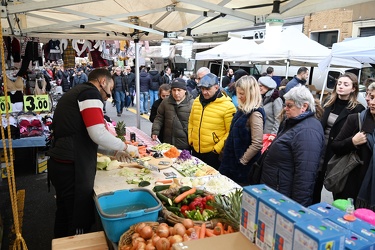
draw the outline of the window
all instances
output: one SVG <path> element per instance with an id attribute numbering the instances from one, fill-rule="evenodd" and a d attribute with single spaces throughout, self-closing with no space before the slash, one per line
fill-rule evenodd
<path id="1" fill-rule="evenodd" d="M 329 48 L 332 48 L 333 43 L 339 42 L 338 41 L 338 31 L 329 31 L 325 32 L 319 32 L 311 33 L 311 39 Z"/>

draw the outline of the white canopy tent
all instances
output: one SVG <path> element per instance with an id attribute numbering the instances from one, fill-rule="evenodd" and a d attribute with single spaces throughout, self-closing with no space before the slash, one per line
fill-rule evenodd
<path id="1" fill-rule="evenodd" d="M 321 61 L 318 65 L 320 70 L 328 72 L 328 68 L 332 65 L 344 60 L 350 63 L 350 67 L 357 68 L 361 68 L 370 64 L 375 64 L 375 36 L 368 37 L 364 37 L 352 39 L 338 43 L 333 44 L 331 54 Z M 323 86 L 323 92 L 326 86 L 326 82 Z"/>
<path id="2" fill-rule="evenodd" d="M 242 56 L 241 55 L 245 52 L 243 51 L 255 51 L 259 45 L 253 40 L 242 39 L 238 38 L 231 38 L 231 39 L 211 49 L 196 54 L 195 59 L 198 60 L 221 60 L 228 61 L 225 59 Z"/>

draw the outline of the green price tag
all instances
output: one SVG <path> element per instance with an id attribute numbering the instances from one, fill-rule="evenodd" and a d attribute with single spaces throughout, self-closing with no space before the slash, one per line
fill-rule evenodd
<path id="1" fill-rule="evenodd" d="M 0 99 L 0 110 L 1 114 L 5 114 L 6 112 L 6 104 L 8 107 L 8 111 L 9 113 L 12 112 L 12 107 L 10 99 L 10 96 L 7 97 L 7 101 L 5 100 L 5 96 L 1 96 Z"/>
<path id="2" fill-rule="evenodd" d="M 24 96 L 24 110 L 27 111 L 36 111 L 34 112 L 43 111 L 49 111 L 50 109 L 49 96 L 47 95 L 35 95 L 37 96 L 30 95 L 26 95 L 28 96 Z"/>

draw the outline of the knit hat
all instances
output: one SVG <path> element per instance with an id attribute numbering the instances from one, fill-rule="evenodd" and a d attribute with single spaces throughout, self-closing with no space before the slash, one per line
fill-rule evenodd
<path id="1" fill-rule="evenodd" d="M 179 88 L 182 89 L 187 90 L 186 83 L 182 78 L 177 78 L 173 79 L 173 80 L 171 84 L 171 89 L 175 88 Z"/>
<path id="2" fill-rule="evenodd" d="M 249 73 L 242 69 L 239 69 L 235 71 L 234 74 L 234 80 L 235 82 L 243 76 L 248 75 L 249 75 Z"/>
<path id="3" fill-rule="evenodd" d="M 277 84 L 276 83 L 271 77 L 267 76 L 263 76 L 258 79 L 258 82 L 262 85 L 270 89 L 273 89 L 277 87 Z"/>
<path id="4" fill-rule="evenodd" d="M 214 85 L 218 84 L 218 79 L 216 75 L 211 73 L 207 73 L 204 77 L 203 76 L 197 86 L 200 87 L 210 88 L 211 87 Z"/>

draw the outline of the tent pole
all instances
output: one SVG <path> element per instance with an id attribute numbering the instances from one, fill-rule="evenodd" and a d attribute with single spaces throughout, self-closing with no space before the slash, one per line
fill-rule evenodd
<path id="1" fill-rule="evenodd" d="M 289 60 L 287 60 L 286 69 L 286 79 L 288 79 L 289 71 L 289 64 L 290 64 Z"/>
<path id="2" fill-rule="evenodd" d="M 322 105 L 322 100 L 324 95 L 324 91 L 327 84 L 327 82 L 329 71 L 330 66 L 329 64 L 326 70 L 327 73 L 324 75 L 326 76 L 324 82 L 321 92 L 320 97 L 320 102 Z"/>
<path id="3" fill-rule="evenodd" d="M 137 127 L 138 129 L 142 129 L 140 127 L 140 81 L 139 66 L 140 68 L 139 61 L 139 39 L 134 39 L 135 47 L 135 76 L 136 94 L 136 99 L 137 121 L 136 120 Z"/>
<path id="4" fill-rule="evenodd" d="M 222 80 L 223 76 L 224 64 L 224 58 L 222 61 L 221 73 L 219 74 L 221 74 L 220 77 L 220 87 L 222 87 Z"/>
<path id="5" fill-rule="evenodd" d="M 363 65 L 363 63 L 360 69 L 359 68 L 358 79 L 358 83 L 361 84 L 361 73 Z"/>

